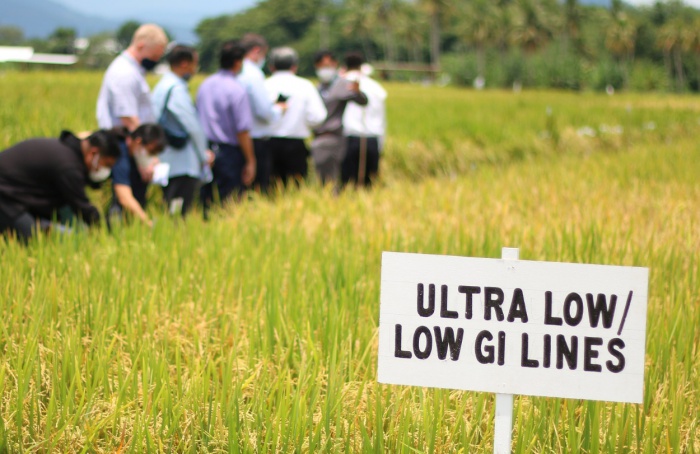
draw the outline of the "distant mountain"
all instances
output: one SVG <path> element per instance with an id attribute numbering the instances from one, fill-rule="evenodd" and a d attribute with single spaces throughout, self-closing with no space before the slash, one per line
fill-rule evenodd
<path id="1" fill-rule="evenodd" d="M 58 27 L 71 27 L 76 29 L 81 36 L 86 36 L 108 30 L 116 29 L 120 23 L 106 19 L 82 14 L 51 0 L 1 0 L 0 5 L 0 25 L 9 25 L 16 26 L 22 29 L 26 37 L 45 37 Z"/>
<path id="2" fill-rule="evenodd" d="M 122 21 L 133 18 L 142 21 L 152 21 L 192 29 L 204 18 L 233 13 L 240 11 L 256 4 L 260 0 L 207 0 L 203 1 L 183 0 L 128 0 L 106 1 L 82 0 L 54 0 L 81 13 Z"/>
<path id="3" fill-rule="evenodd" d="M 142 22 L 154 22 L 164 26 L 177 40 L 194 43 L 197 38 L 194 29 L 203 18 L 224 14 L 232 14 L 255 4 L 260 0 L 209 0 L 205 2 L 194 2 L 190 0 L 120 0 L 111 2 L 80 0 L 0 0 L 0 25 L 11 25 L 21 27 L 27 37 L 46 37 L 58 27 L 71 27 L 76 29 L 79 35 L 85 37 L 99 32 L 115 30 L 127 20 L 136 20 Z"/>

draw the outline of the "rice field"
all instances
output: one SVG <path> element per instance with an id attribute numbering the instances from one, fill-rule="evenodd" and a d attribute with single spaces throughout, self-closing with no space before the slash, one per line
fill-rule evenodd
<path id="1" fill-rule="evenodd" d="M 516 93 L 388 84 L 390 132 L 382 164 L 382 182 L 371 191 L 346 191 L 337 197 L 313 184 L 266 199 L 255 198 L 217 212 L 208 223 L 196 216 L 174 223 L 153 204 L 156 227 L 122 226 L 110 235 L 105 229 L 62 237 L 41 237 L 27 248 L 11 242 L 0 246 L 1 321 L 0 326 L 0 452 L 382 452 L 473 453 L 493 451 L 493 394 L 381 385 L 376 382 L 380 267 L 382 250 L 499 258 L 502 246 L 520 247 L 520 259 L 642 266 L 650 268 L 644 405 L 526 397 L 515 398 L 513 452 L 645 452 L 700 453 L 700 156 L 700 106 L 696 97 L 649 94 L 598 95 L 548 91 Z M 94 104 L 102 75 L 86 73 L 0 73 L 0 149 L 24 138 L 94 128 Z"/>

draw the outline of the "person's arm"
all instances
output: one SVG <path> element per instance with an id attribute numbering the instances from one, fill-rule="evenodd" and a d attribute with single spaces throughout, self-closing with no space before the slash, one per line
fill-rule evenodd
<path id="1" fill-rule="evenodd" d="M 149 226 L 152 226 L 152 222 L 141 206 L 139 202 L 134 198 L 132 189 L 130 186 L 122 184 L 114 184 L 114 190 L 117 200 L 122 207 L 124 209 L 136 216 L 142 221 Z"/>
<path id="2" fill-rule="evenodd" d="M 306 88 L 307 92 L 307 99 L 305 117 L 306 124 L 310 127 L 315 127 L 321 124 L 327 117 L 327 110 L 323 101 L 317 89 L 309 81 Z"/>
<path id="3" fill-rule="evenodd" d="M 132 131 L 134 131 L 140 125 L 140 121 L 138 117 L 139 116 L 131 116 L 127 117 L 120 117 L 120 120 L 123 126 L 127 128 L 127 130 Z"/>
<path id="4" fill-rule="evenodd" d="M 168 109 L 179 119 L 185 129 L 189 134 L 191 143 L 199 160 L 202 165 L 208 161 L 207 148 L 207 140 L 199 119 L 199 116 L 190 96 L 184 85 L 174 87 L 168 105 Z"/>
<path id="5" fill-rule="evenodd" d="M 58 177 L 56 181 L 58 190 L 67 204 L 71 207 L 84 222 L 89 225 L 93 225 L 99 222 L 100 216 L 98 209 L 89 201 L 85 191 L 85 181 L 84 176 L 78 170 L 64 170 L 57 172 Z"/>
<path id="6" fill-rule="evenodd" d="M 242 181 L 245 186 L 252 184 L 255 178 L 256 168 L 256 162 L 252 140 L 249 131 L 242 131 L 237 134 L 238 141 L 246 161 L 245 165 L 242 172 Z"/>
<path id="7" fill-rule="evenodd" d="M 265 87 L 264 79 L 251 79 L 248 88 L 248 92 L 253 116 L 259 121 L 266 124 L 270 124 L 276 122 L 281 118 L 283 111 L 283 106 L 272 101 L 270 95 Z"/>
<path id="8" fill-rule="evenodd" d="M 248 98 L 247 93 L 243 92 L 241 96 L 236 97 L 233 101 L 232 106 L 234 112 L 235 126 L 238 142 L 246 161 L 242 174 L 243 185 L 249 186 L 254 181 L 256 170 L 256 162 L 252 139 L 249 132 L 252 128 L 253 120 L 252 112 Z"/>
<path id="9" fill-rule="evenodd" d="M 360 90 L 359 82 L 355 81 L 350 81 L 344 80 L 339 89 L 338 96 L 341 101 L 350 101 L 354 102 L 359 105 L 364 106 L 368 105 L 368 98 L 365 93 Z"/>

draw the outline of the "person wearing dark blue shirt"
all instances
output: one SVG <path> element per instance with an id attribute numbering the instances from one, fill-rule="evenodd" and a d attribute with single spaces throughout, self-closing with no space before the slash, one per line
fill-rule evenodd
<path id="1" fill-rule="evenodd" d="M 157 124 L 143 124 L 131 133 L 121 129 L 121 138 L 120 143 L 121 155 L 112 169 L 112 179 L 113 197 L 108 214 L 109 219 L 126 214 L 135 216 L 151 227 L 152 222 L 144 210 L 146 205 L 146 192 L 153 175 L 153 170 L 158 161 L 155 156 L 165 148 L 166 140 L 164 130 Z"/>

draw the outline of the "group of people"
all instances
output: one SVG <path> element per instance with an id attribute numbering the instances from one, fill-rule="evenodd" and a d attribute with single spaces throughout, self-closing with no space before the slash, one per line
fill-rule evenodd
<path id="1" fill-rule="evenodd" d="M 319 86 L 295 74 L 300 60 L 295 50 L 286 46 L 269 50 L 266 40 L 261 35 L 247 34 L 242 39 L 223 43 L 219 57 L 220 70 L 203 81 L 193 102 L 187 83 L 198 70 L 198 53 L 193 47 L 168 44 L 166 33 L 158 25 L 146 24 L 137 29 L 129 47 L 113 61 L 105 73 L 97 102 L 98 132 L 79 135 L 64 130 L 58 139 L 30 139 L 0 153 L 0 231 L 11 231 L 25 241 L 52 219 L 76 215 L 88 225 L 100 220 L 100 212 L 90 203 L 84 187 L 97 187 L 112 177 L 112 199 L 107 210 L 107 221 L 127 215 L 152 225 L 146 210 L 146 191 L 152 181 L 163 185 L 163 197 L 171 214 L 187 214 L 199 194 L 206 214 L 211 204 L 239 198 L 249 189 L 266 194 L 273 185 L 298 184 L 308 177 L 308 159 L 311 155 L 319 181 L 338 189 L 348 184 L 371 185 L 378 172 L 379 158 L 384 139 L 386 91 L 365 72 L 362 53 L 353 52 L 346 54 L 343 69 L 332 51 L 319 51 L 314 60 Z M 152 92 L 145 77 L 164 56 L 169 68 Z M 271 76 L 266 78 L 264 70 L 268 55 Z"/>

